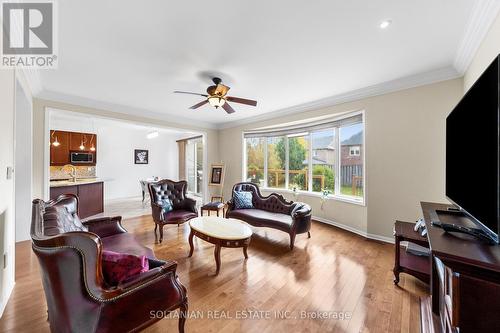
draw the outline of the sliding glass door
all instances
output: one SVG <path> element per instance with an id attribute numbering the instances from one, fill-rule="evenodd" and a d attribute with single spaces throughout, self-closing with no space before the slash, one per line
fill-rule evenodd
<path id="1" fill-rule="evenodd" d="M 186 163 L 186 176 L 188 184 L 188 191 L 193 194 L 201 196 L 203 188 L 203 142 L 202 138 L 195 138 L 187 141 L 186 146 L 186 151 L 185 155 Z"/>

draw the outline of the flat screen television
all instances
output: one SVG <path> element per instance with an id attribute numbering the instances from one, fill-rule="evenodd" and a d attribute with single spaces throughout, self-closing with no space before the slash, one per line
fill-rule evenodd
<path id="1" fill-rule="evenodd" d="M 449 200 L 472 219 L 481 231 L 498 245 L 500 232 L 499 211 L 499 140 L 500 59 L 500 54 L 474 84 L 446 119 L 446 195 Z"/>

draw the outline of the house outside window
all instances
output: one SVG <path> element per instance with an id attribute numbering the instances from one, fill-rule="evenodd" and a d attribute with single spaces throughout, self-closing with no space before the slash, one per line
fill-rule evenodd
<path id="1" fill-rule="evenodd" d="M 349 149 L 350 149 L 349 151 L 349 155 L 352 156 L 360 156 L 360 146 L 350 146 Z"/>
<path id="2" fill-rule="evenodd" d="M 260 133 L 249 132 L 244 134 L 244 144 L 245 148 L 244 161 L 244 180 L 253 182 L 264 188 L 273 189 L 284 191 L 297 190 L 301 192 L 319 195 L 322 191 L 327 190 L 332 193 L 332 197 L 364 204 L 364 115 L 362 111 L 342 118 L 337 118 L 329 122 L 318 124 L 307 124 L 300 128 L 272 130 Z"/>

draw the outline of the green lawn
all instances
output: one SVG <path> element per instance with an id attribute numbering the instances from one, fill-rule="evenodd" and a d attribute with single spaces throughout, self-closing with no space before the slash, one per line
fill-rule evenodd
<path id="1" fill-rule="evenodd" d="M 346 195 L 353 195 L 352 191 L 352 187 L 350 186 L 342 186 L 341 189 L 341 194 Z M 357 191 L 357 196 L 363 196 L 363 188 L 358 188 Z"/>

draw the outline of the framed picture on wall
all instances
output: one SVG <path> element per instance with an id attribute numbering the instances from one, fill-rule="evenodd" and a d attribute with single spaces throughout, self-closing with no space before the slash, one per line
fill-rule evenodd
<path id="1" fill-rule="evenodd" d="M 149 153 L 148 150 L 135 149 L 134 152 L 134 160 L 135 164 L 148 164 L 149 157 Z"/>
<path id="2" fill-rule="evenodd" d="M 211 166 L 210 181 L 209 185 L 220 186 L 223 184 L 224 172 L 224 165 L 222 164 L 214 164 Z"/>

